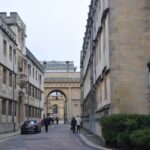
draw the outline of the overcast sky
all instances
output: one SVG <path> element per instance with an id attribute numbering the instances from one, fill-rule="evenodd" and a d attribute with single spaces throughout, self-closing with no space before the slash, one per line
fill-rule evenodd
<path id="1" fill-rule="evenodd" d="M 90 0 L 0 0 L 0 8 L 1 12 L 18 12 L 18 13 L 26 25 L 27 29 L 27 34 L 26 45 L 39 61 L 45 60 L 70 61 L 74 61 L 75 65 L 79 68 L 80 64 L 80 52 L 82 48 L 84 34 L 87 17 L 87 15 L 89 8 Z"/>

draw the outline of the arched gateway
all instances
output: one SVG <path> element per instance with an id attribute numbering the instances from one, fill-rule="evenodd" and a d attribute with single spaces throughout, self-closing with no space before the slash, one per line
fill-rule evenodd
<path id="1" fill-rule="evenodd" d="M 60 120 L 64 120 L 62 121 L 66 122 L 68 117 L 67 104 L 68 101 L 66 96 L 65 93 L 59 90 L 53 90 L 47 95 L 46 100 L 46 110 L 47 114 L 52 115 L 54 116 L 52 117 L 58 117 L 59 119 Z"/>
<path id="2" fill-rule="evenodd" d="M 68 67 L 66 72 L 62 71 L 48 71 L 47 67 L 46 69 L 44 83 L 45 105 L 44 110 L 44 114 L 50 113 L 48 114 L 53 115 L 60 115 L 58 116 L 64 119 L 69 119 L 73 116 L 75 116 L 80 115 L 81 111 L 80 92 L 80 72 L 70 71 L 69 66 L 68 68 L 69 65 L 66 66 Z M 56 64 L 53 62 L 45 62 L 52 65 L 52 63 Z M 60 61 L 59 64 L 60 66 Z"/>

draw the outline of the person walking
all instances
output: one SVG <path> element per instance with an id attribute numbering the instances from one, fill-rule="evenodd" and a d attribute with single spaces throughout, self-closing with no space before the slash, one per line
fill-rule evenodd
<path id="1" fill-rule="evenodd" d="M 81 119 L 78 115 L 76 118 L 77 126 L 77 133 L 80 133 L 81 123 Z"/>
<path id="2" fill-rule="evenodd" d="M 56 121 L 57 126 L 58 125 L 59 119 L 57 116 L 55 119 Z"/>
<path id="3" fill-rule="evenodd" d="M 77 123 L 75 117 L 72 117 L 71 124 L 71 128 L 73 132 L 74 133 L 75 133 L 76 123 Z"/>
<path id="4" fill-rule="evenodd" d="M 50 115 L 49 120 L 50 125 L 52 125 L 52 115 L 51 117 Z"/>
<path id="5" fill-rule="evenodd" d="M 49 119 L 48 115 L 47 117 L 44 118 L 44 123 L 46 134 L 48 131 Z"/>

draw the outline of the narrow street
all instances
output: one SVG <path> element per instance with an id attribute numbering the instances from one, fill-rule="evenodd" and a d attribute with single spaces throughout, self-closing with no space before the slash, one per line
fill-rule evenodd
<path id="1" fill-rule="evenodd" d="M 97 150 L 97 149 L 90 147 L 81 140 L 78 134 L 73 134 L 70 130 L 70 126 L 66 125 L 56 125 L 52 127 L 49 127 L 49 132 L 47 133 L 45 133 L 44 128 L 41 133 L 37 134 L 33 134 L 19 135 L 6 141 L 0 142 L 0 150 Z"/>

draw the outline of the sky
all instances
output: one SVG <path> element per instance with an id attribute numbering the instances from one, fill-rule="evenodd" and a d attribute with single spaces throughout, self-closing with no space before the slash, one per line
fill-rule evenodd
<path id="1" fill-rule="evenodd" d="M 77 66 L 79 71 L 80 65 L 80 52 L 82 49 L 83 39 L 85 31 L 85 26 L 86 26 L 90 0 L 1 0 L 0 5 L 0 11 L 9 13 L 12 12 L 17 12 L 26 25 L 27 36 L 26 41 L 26 45 L 29 49 L 40 62 L 44 60 L 49 61 L 53 60 L 60 61 L 74 61 L 75 66 Z"/>

